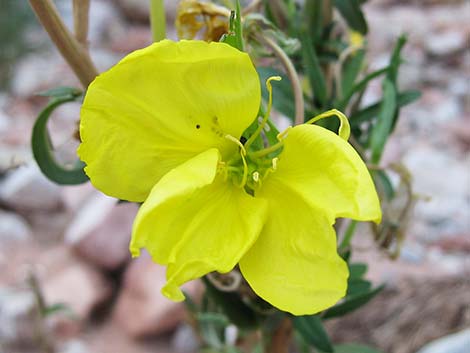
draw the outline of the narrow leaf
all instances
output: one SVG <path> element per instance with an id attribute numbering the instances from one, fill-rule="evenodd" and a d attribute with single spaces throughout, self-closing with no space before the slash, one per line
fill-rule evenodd
<path id="1" fill-rule="evenodd" d="M 228 44 L 242 51 L 244 50 L 243 37 L 242 30 L 241 15 L 240 2 L 237 0 L 236 6 L 236 10 L 231 12 L 229 26 L 229 33 L 225 34 L 221 37 L 220 41 Z"/>
<path id="2" fill-rule="evenodd" d="M 374 118 L 378 115 L 380 108 L 382 104 L 382 100 L 379 101 L 367 107 L 351 115 L 349 121 L 352 128 L 360 125 L 361 123 L 372 120 Z M 421 97 L 421 92 L 413 90 L 408 90 L 410 91 L 405 91 L 397 95 L 397 106 L 402 107 L 407 105 L 413 102 Z"/>
<path id="3" fill-rule="evenodd" d="M 363 279 L 348 279 L 348 284 L 347 295 L 349 296 L 353 296 L 365 293 L 369 291 L 371 291 L 370 290 L 372 286 L 371 282 L 368 281 Z"/>
<path id="4" fill-rule="evenodd" d="M 396 87 L 388 78 L 383 81 L 383 99 L 376 124 L 371 133 L 371 138 L 370 145 L 372 153 L 371 160 L 375 164 L 379 162 L 388 137 L 390 135 L 397 107 L 396 100 Z"/>
<path id="5" fill-rule="evenodd" d="M 315 98 L 319 102 L 322 107 L 325 106 L 327 99 L 327 91 L 326 87 L 325 78 L 321 69 L 319 61 L 314 47 L 309 37 L 303 34 L 301 37 L 303 65 Z"/>
<path id="6" fill-rule="evenodd" d="M 330 353 L 334 352 L 332 344 L 320 318 L 316 315 L 311 315 L 309 316 L 298 316 L 293 318 L 294 327 L 301 335 L 306 342 L 318 349 L 324 352 Z"/>
<path id="7" fill-rule="evenodd" d="M 395 194 L 395 190 L 391 181 L 385 171 L 381 170 L 375 170 L 372 174 L 372 175 L 377 184 L 378 182 L 378 190 L 381 190 L 385 196 L 387 200 L 391 200 L 394 196 Z"/>
<path id="8" fill-rule="evenodd" d="M 334 352 L 337 353 L 382 353 L 381 351 L 371 348 L 367 346 L 355 344 L 343 344 L 339 345 L 335 345 L 334 348 Z"/>
<path id="9" fill-rule="evenodd" d="M 47 128 L 47 122 L 52 112 L 59 106 L 65 103 L 76 100 L 77 96 L 71 95 L 67 95 L 60 98 L 54 98 L 39 115 L 33 127 L 31 142 L 34 157 L 39 167 L 46 177 L 59 184 L 66 185 L 71 185 L 80 184 L 89 180 L 83 169 L 85 164 L 78 159 L 73 166 L 69 168 L 60 164 L 55 158 L 53 152 L 53 148 Z"/>
<path id="10" fill-rule="evenodd" d="M 357 31 L 364 35 L 368 33 L 368 27 L 363 13 L 360 7 L 360 2 L 357 0 L 335 0 L 334 3 L 335 6 L 341 14 L 348 24 L 352 29 Z"/>
<path id="11" fill-rule="evenodd" d="M 343 96 L 346 92 L 350 92 L 362 68 L 365 55 L 365 50 L 357 50 L 345 63 L 342 68 L 341 85 Z"/>
<path id="12" fill-rule="evenodd" d="M 71 87 L 61 86 L 37 93 L 37 95 L 55 98 L 76 97 L 80 96 L 82 93 L 79 89 Z"/>
<path id="13" fill-rule="evenodd" d="M 238 294 L 234 293 L 221 292 L 216 288 L 205 278 L 202 279 L 206 287 L 206 291 L 208 295 L 217 305 L 229 319 L 233 323 L 241 328 L 254 328 L 257 324 L 257 319 L 255 313 L 245 304 L 242 301 Z"/>
<path id="14" fill-rule="evenodd" d="M 327 310 L 323 316 L 324 319 L 328 319 L 340 316 L 342 316 L 359 308 L 368 302 L 373 298 L 381 291 L 383 290 L 384 286 L 382 285 L 366 293 L 360 294 L 354 296 L 346 297 L 343 302 Z"/>
<path id="15" fill-rule="evenodd" d="M 387 67 L 375 71 L 367 75 L 360 81 L 356 84 L 346 93 L 341 101 L 335 104 L 338 108 L 336 109 L 340 110 L 344 110 L 344 109 L 348 104 L 350 100 L 354 93 L 363 91 L 366 88 L 370 81 L 382 75 L 387 73 L 389 68 Z"/>
<path id="16" fill-rule="evenodd" d="M 363 277 L 367 271 L 368 267 L 367 264 L 361 263 L 353 263 L 355 264 L 350 264 L 348 265 L 350 274 L 349 279 L 359 279 Z"/>

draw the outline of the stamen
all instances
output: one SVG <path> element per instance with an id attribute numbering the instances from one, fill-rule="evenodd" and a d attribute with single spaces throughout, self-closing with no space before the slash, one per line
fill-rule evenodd
<path id="1" fill-rule="evenodd" d="M 307 124 L 311 124 L 321 119 L 330 117 L 335 116 L 340 120 L 340 125 L 338 133 L 339 136 L 346 141 L 349 139 L 350 133 L 350 125 L 348 119 L 343 113 L 336 109 L 331 109 L 314 117 L 305 123 Z"/>
<path id="2" fill-rule="evenodd" d="M 261 150 L 253 152 L 250 153 L 250 157 L 259 158 L 257 157 L 262 157 L 276 151 L 281 148 L 283 147 L 284 143 L 285 142 L 281 141 L 271 146 Z"/>
<path id="3" fill-rule="evenodd" d="M 276 157 L 272 159 L 272 167 L 274 171 L 277 169 L 277 164 L 279 159 L 280 158 Z"/>
<path id="4" fill-rule="evenodd" d="M 263 130 L 265 126 L 267 123 L 271 110 L 272 106 L 272 88 L 271 81 L 280 81 L 282 78 L 279 76 L 270 76 L 266 81 L 266 85 L 268 92 L 269 97 L 268 100 L 268 104 L 267 109 L 262 121 L 259 125 L 257 129 L 253 134 L 247 141 L 245 144 L 245 148 L 248 149 L 248 148 L 255 140 L 260 134 Z"/>
<path id="5" fill-rule="evenodd" d="M 248 176 L 248 167 L 247 162 L 245 157 L 246 155 L 246 150 L 244 146 L 239 140 L 234 137 L 230 135 L 225 135 L 225 138 L 237 144 L 240 148 L 240 156 L 241 156 L 244 169 L 243 170 L 243 174 L 241 182 L 238 186 L 242 189 L 246 184 Z"/>

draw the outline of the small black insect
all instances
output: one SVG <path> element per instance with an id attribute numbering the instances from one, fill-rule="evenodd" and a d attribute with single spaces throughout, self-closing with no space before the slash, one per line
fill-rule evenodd
<path id="1" fill-rule="evenodd" d="M 246 140 L 247 141 L 246 137 L 242 136 L 240 139 L 240 142 L 243 144 L 245 144 Z"/>
<path id="2" fill-rule="evenodd" d="M 198 124 L 196 125 L 196 129 L 200 129 L 201 126 Z"/>

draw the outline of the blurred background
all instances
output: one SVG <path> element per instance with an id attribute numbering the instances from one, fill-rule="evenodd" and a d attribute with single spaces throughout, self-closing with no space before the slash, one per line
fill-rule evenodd
<path id="1" fill-rule="evenodd" d="M 81 86 L 37 22 L 26 0 L 0 0 L 0 352 L 95 353 L 142 353 L 193 352 L 198 343 L 185 321 L 185 305 L 170 302 L 158 294 L 166 271 L 144 256 L 131 262 L 128 246 L 132 222 L 137 210 L 135 204 L 118 204 L 86 184 L 70 187 L 61 187 L 48 181 L 34 163 L 30 146 L 31 130 L 36 117 L 48 100 L 36 93 L 58 86 Z M 422 98 L 404 109 L 393 137 L 387 144 L 383 164 L 403 163 L 412 175 L 413 192 L 418 196 L 415 211 L 410 218 L 400 255 L 395 261 L 377 247 L 365 228 L 353 239 L 355 260 L 369 263 L 368 277 L 375 283 L 387 283 L 386 289 L 368 305 L 343 319 L 329 321 L 327 328 L 334 341 L 368 343 L 391 353 L 414 353 L 433 340 L 442 338 L 448 350 L 422 350 L 427 353 L 451 352 L 451 347 L 463 339 L 470 340 L 470 153 L 470 2 L 462 0 L 417 0 L 413 1 L 369 0 L 364 8 L 370 27 L 368 39 L 370 70 L 386 66 L 393 43 L 398 35 L 408 32 L 409 40 L 402 54 L 406 59 L 399 79 L 402 89 L 420 89 Z M 151 43 L 147 0 L 91 0 L 89 37 L 91 55 L 100 71 L 106 70 L 128 53 Z M 79 118 L 79 103 L 69 103 L 56 110 L 49 126 L 54 144 L 58 146 L 60 157 L 66 159 L 73 155 L 78 143 L 72 138 Z M 177 39 L 173 26 L 177 1 L 167 1 L 168 37 Z M 72 1 L 55 1 L 66 23 L 72 25 Z M 378 100 L 381 87 L 378 81 L 365 93 L 365 104 Z M 203 288 L 196 281 L 185 288 L 190 295 L 199 296 Z M 58 350 L 50 350 L 52 336 L 58 343 Z"/>

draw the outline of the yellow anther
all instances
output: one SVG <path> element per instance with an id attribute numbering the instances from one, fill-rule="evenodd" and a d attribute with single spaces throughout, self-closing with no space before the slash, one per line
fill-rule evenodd
<path id="1" fill-rule="evenodd" d="M 260 178 L 260 176 L 258 171 L 256 171 L 252 173 L 252 177 L 255 182 L 259 182 Z"/>
<path id="2" fill-rule="evenodd" d="M 272 159 L 272 169 L 275 171 L 277 168 L 277 166 L 279 158 L 277 157 L 276 157 Z"/>

